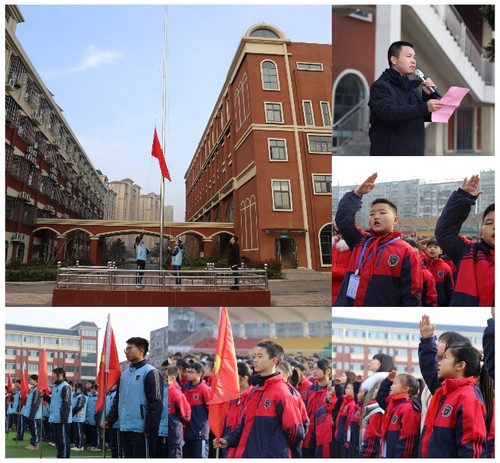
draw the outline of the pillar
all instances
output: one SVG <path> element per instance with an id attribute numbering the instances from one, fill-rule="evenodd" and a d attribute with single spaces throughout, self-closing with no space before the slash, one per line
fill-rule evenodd
<path id="1" fill-rule="evenodd" d="M 383 71 L 388 67 L 387 52 L 391 43 L 401 40 L 401 5 L 377 5 L 375 16 L 376 23 L 375 44 L 374 80 L 378 78 Z"/>
<path id="2" fill-rule="evenodd" d="M 57 238 L 57 250 L 56 261 L 63 261 L 65 257 L 65 244 L 66 236 L 64 235 L 59 235 L 58 233 Z"/>
<path id="3" fill-rule="evenodd" d="M 212 256 L 212 239 L 210 238 L 205 238 L 202 240 L 204 257 L 206 260 Z"/>
<path id="4" fill-rule="evenodd" d="M 100 264 L 99 257 L 99 251 L 100 245 L 98 236 L 91 236 L 90 239 L 90 260 L 93 266 L 94 265 L 98 265 Z"/>

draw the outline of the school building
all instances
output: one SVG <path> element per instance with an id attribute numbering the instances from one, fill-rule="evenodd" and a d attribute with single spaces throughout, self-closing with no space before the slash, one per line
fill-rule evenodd
<path id="1" fill-rule="evenodd" d="M 293 42 L 278 28 L 268 24 L 258 24 L 249 28 L 240 43 L 227 73 L 227 77 L 185 175 L 186 199 L 186 221 L 199 222 L 234 222 L 235 234 L 239 237 L 240 255 L 255 260 L 277 259 L 286 267 L 329 271 L 331 266 L 331 119 L 332 45 Z M 226 255 L 229 235 L 214 236 L 212 255 Z"/>
<path id="2" fill-rule="evenodd" d="M 339 377 L 343 371 L 351 370 L 365 379 L 368 377 L 368 366 L 374 355 L 380 352 L 390 355 L 394 358 L 397 371 L 401 373 L 409 373 L 416 376 L 421 377 L 418 359 L 418 346 L 420 341 L 419 320 L 410 323 L 397 321 L 358 319 L 334 316 L 332 318 L 332 349 L 333 373 L 334 377 Z M 454 325 L 450 323 L 446 325 L 439 324 L 436 331 L 437 336 L 446 331 L 455 331 L 469 338 L 474 347 L 482 351 L 482 335 L 486 327 Z"/>
<path id="3" fill-rule="evenodd" d="M 437 155 L 465 154 L 470 155 L 494 155 L 494 66 L 485 55 L 484 48 L 489 46 L 493 37 L 493 31 L 488 21 L 480 14 L 481 5 L 344 5 L 332 5 L 333 67 L 333 135 L 334 153 L 342 155 L 367 155 L 369 151 L 368 125 L 369 115 L 368 103 L 370 86 L 388 66 L 387 52 L 391 43 L 401 40 L 413 42 L 416 53 L 417 67 L 435 82 L 440 93 L 444 95 L 451 85 L 471 89 L 447 124 L 429 123 L 426 128 L 426 154 Z"/>
<path id="4" fill-rule="evenodd" d="M 27 375 L 39 374 L 38 365 L 41 349 L 46 348 L 47 368 L 49 376 L 54 368 L 61 367 L 65 370 L 67 379 L 75 382 L 95 381 L 97 376 L 98 333 L 99 329 L 94 322 L 83 321 L 67 329 L 63 329 L 37 326 L 12 324 L 6 323 L 5 328 L 5 376 L 10 375 L 12 380 L 21 377 L 23 367 L 25 363 Z"/>

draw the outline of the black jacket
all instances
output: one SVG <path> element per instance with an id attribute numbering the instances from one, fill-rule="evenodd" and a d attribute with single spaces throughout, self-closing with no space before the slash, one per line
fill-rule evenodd
<path id="1" fill-rule="evenodd" d="M 234 267 L 238 267 L 240 263 L 239 243 L 235 243 L 229 246 L 228 263 L 231 268 Z"/>
<path id="2" fill-rule="evenodd" d="M 371 143 L 370 150 L 370 156 L 379 155 L 399 156 L 408 155 L 424 155 L 425 147 L 425 129 L 424 122 L 431 120 L 431 114 L 427 108 L 427 101 L 433 97 L 423 93 L 417 87 L 422 83 L 417 80 L 411 80 L 392 69 L 386 69 L 379 78 L 372 85 L 370 89 L 370 99 L 368 104 L 370 108 L 370 125 L 369 134 Z"/>

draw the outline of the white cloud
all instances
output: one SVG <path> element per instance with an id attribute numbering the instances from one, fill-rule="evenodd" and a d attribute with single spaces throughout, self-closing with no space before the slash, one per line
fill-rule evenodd
<path id="1" fill-rule="evenodd" d="M 98 49 L 93 45 L 89 45 L 86 56 L 82 59 L 80 64 L 78 66 L 58 71 L 64 73 L 72 73 L 84 71 L 90 69 L 99 67 L 107 64 L 111 64 L 122 58 L 124 56 L 120 53 L 112 50 L 102 50 Z"/>

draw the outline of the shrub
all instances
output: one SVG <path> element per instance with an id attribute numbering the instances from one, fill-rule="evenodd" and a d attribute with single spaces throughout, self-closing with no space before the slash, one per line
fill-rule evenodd
<path id="1" fill-rule="evenodd" d="M 267 264 L 267 275 L 268 279 L 283 279 L 284 277 L 282 270 L 282 263 L 275 259 L 269 259 L 261 261 L 255 261 L 245 257 L 240 258 L 247 268 L 253 268 L 264 269 L 264 265 Z"/>

